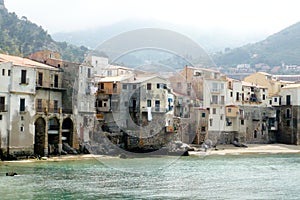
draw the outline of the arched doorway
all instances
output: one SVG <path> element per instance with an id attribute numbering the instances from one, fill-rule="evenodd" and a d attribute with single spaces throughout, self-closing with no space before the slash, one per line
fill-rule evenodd
<path id="1" fill-rule="evenodd" d="M 59 120 L 56 118 L 50 118 L 48 124 L 48 143 L 49 151 L 48 149 L 49 154 L 58 154 L 59 135 L 59 126 L 60 128 Z"/>
<path id="2" fill-rule="evenodd" d="M 44 119 L 40 117 L 37 119 L 36 120 L 34 124 L 35 126 L 35 131 L 34 148 L 34 153 L 41 156 L 44 156 L 45 140 L 45 129 L 46 123 Z"/>
<path id="3" fill-rule="evenodd" d="M 73 146 L 73 121 L 69 118 L 65 118 L 67 119 L 64 119 L 62 126 L 62 142 L 64 143 L 68 143 L 72 148 Z"/>

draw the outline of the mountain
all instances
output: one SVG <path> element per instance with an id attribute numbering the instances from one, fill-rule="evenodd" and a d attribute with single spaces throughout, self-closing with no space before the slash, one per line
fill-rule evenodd
<path id="1" fill-rule="evenodd" d="M 249 44 L 241 47 L 226 51 L 225 53 L 221 53 L 215 54 L 213 58 L 217 65 L 230 66 L 234 66 L 238 64 L 244 63 L 255 64 L 260 63 L 264 63 L 273 66 L 280 65 L 284 63 L 291 65 L 296 64 L 300 65 L 300 22 L 299 22 L 275 34 L 268 37 L 264 40 L 253 44 Z"/>
<path id="2" fill-rule="evenodd" d="M 104 26 L 96 26 L 88 30 L 75 31 L 71 32 L 63 32 L 51 34 L 53 38 L 58 41 L 65 41 L 77 45 L 83 45 L 91 48 L 95 48 L 107 40 L 122 33 L 138 29 L 148 28 L 152 28 L 165 29 L 177 32 L 185 35 L 190 38 L 196 42 L 209 53 L 223 50 L 228 47 L 232 48 L 240 46 L 246 44 L 250 42 L 255 42 L 262 39 L 267 36 L 263 34 L 253 34 L 247 33 L 243 35 L 238 35 L 227 30 L 223 30 L 215 29 L 208 30 L 194 27 L 186 25 L 177 25 L 170 23 L 163 22 L 154 20 L 146 20 L 128 19 L 110 25 Z"/>
<path id="3" fill-rule="evenodd" d="M 80 62 L 84 59 L 84 55 L 88 50 L 85 46 L 78 47 L 68 44 L 65 42 L 55 42 L 52 38 L 42 27 L 35 24 L 30 21 L 25 17 L 20 18 L 14 13 L 9 13 L 5 7 L 3 0 L 0 0 L 0 28 L 1 32 L 0 37 L 0 53 L 4 53 L 12 55 L 21 56 L 26 56 L 37 51 L 47 49 L 59 52 L 61 53 L 63 59 L 75 62 Z"/>

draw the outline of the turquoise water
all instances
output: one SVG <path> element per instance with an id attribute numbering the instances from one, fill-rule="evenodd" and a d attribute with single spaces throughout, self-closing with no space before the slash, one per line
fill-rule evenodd
<path id="1" fill-rule="evenodd" d="M 240 156 L 218 156 L 196 157 L 184 157 L 177 159 L 171 157 L 124 159 L 112 158 L 101 162 L 95 160 L 51 162 L 44 161 L 33 163 L 0 163 L 0 199 L 123 199 L 300 199 L 300 155 L 244 155 Z M 6 177 L 5 173 L 9 171 L 15 171 L 20 175 L 13 177 Z"/>

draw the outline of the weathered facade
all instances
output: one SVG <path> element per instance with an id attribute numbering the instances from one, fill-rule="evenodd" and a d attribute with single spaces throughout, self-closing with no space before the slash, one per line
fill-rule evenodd
<path id="1" fill-rule="evenodd" d="M 281 105 L 277 107 L 278 111 L 277 110 L 279 120 L 279 124 L 278 141 L 283 143 L 290 144 L 300 145 L 300 84 L 291 84 L 282 88 L 281 93 L 280 91 L 281 101 Z"/>
<path id="2" fill-rule="evenodd" d="M 72 114 L 63 112 L 62 94 L 65 90 L 62 86 L 62 71 L 61 69 L 27 59 L 11 56 L 1 54 L 0 56 L 2 75 L 1 79 L 5 80 L 8 84 L 4 87 L 0 88 L 1 98 L 0 106 L 2 111 L 6 111 L 2 118 L 5 118 L 5 121 L 1 121 L 2 125 L 1 134 L 1 147 L 7 154 L 22 155 L 29 155 L 34 154 L 43 156 L 53 153 L 61 153 L 62 149 L 62 145 L 65 140 L 70 146 L 75 146 L 74 135 L 74 128 Z"/>
<path id="3" fill-rule="evenodd" d="M 63 61 L 58 53 L 45 50 L 46 51 L 37 52 L 29 56 L 31 59 L 62 69 L 62 87 L 64 88 L 64 92 L 62 92 L 62 104 L 63 112 L 73 114 L 74 118 L 73 122 L 75 126 L 74 130 L 75 132 L 74 147 L 78 148 L 79 142 L 88 143 L 94 131 L 95 125 L 95 94 L 97 90 L 94 83 L 94 75 L 95 77 L 94 67 L 88 62 L 78 63 Z"/>

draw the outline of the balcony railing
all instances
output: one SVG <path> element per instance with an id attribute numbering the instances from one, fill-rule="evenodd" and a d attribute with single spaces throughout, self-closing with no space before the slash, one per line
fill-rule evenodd
<path id="1" fill-rule="evenodd" d="M 41 82 L 37 81 L 36 84 L 36 88 L 39 89 L 53 89 L 60 90 L 64 89 L 61 84 L 60 84 L 57 82 L 53 82 L 45 81 Z"/>
<path id="2" fill-rule="evenodd" d="M 164 113 L 168 111 L 167 108 L 157 107 L 152 107 L 151 110 L 151 112 Z M 142 108 L 142 112 L 148 112 L 148 109 L 146 108 Z"/>
<path id="3" fill-rule="evenodd" d="M 98 93 L 109 94 L 117 94 L 118 92 L 118 90 L 116 89 L 98 89 Z"/>
<path id="4" fill-rule="evenodd" d="M 22 85 L 28 85 L 29 83 L 29 78 L 24 79 L 20 78 L 19 79 L 19 84 Z"/>

